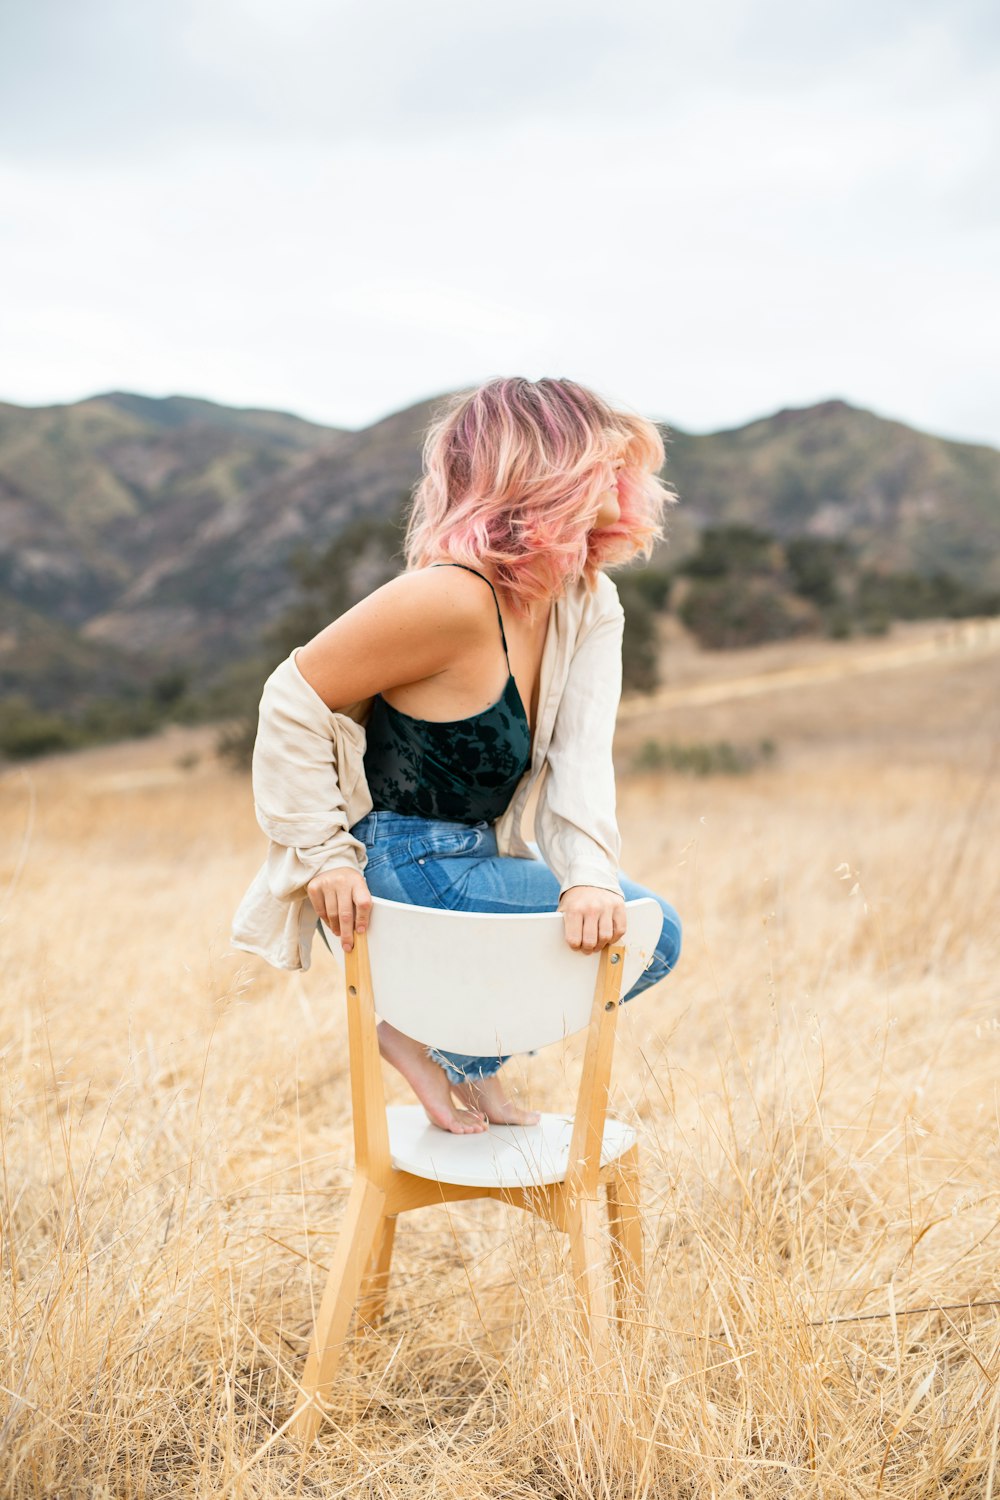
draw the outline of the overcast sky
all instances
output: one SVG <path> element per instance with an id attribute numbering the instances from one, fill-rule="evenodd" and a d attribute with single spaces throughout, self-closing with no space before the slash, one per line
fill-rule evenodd
<path id="1" fill-rule="evenodd" d="M 1000 444 L 1000 7 L 990 0 L 609 0 L 422 0 L 160 0 L 37 0 L 4 7 L 0 30 L 0 319 L 0 398 L 28 404 L 67 401 L 108 389 L 201 395 L 235 405 L 272 406 L 356 428 L 410 403 L 501 374 L 571 376 L 646 414 L 692 431 L 710 431 L 835 395 L 942 435 Z"/>

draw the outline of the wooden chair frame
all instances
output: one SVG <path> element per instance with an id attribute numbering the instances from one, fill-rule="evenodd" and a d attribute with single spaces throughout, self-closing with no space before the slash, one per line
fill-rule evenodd
<path id="1" fill-rule="evenodd" d="M 641 1315 L 644 1281 L 638 1144 L 604 1167 L 600 1166 L 625 949 L 621 944 L 602 949 L 583 1063 L 566 1174 L 562 1182 L 528 1187 L 487 1187 L 442 1182 L 397 1169 L 392 1165 L 367 936 L 361 933 L 345 957 L 348 1026 L 356 1174 L 319 1310 L 291 1427 L 305 1445 L 314 1441 L 340 1361 L 355 1305 L 360 1323 L 373 1324 L 381 1317 L 385 1304 L 397 1216 L 403 1212 L 435 1204 L 488 1197 L 537 1214 L 568 1235 L 580 1332 L 599 1365 L 610 1356 L 610 1319 L 603 1272 L 599 1187 L 605 1185 L 612 1254 L 615 1317 L 620 1325 L 629 1312 Z"/>

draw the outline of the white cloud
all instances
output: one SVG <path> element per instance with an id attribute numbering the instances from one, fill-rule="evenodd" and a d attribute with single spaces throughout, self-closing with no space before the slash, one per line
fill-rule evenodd
<path id="1" fill-rule="evenodd" d="M 44 131 L 24 113 L 0 179 L 5 286 L 20 289 L 2 337 L 0 396 L 29 402 L 71 398 L 109 387 L 190 392 L 240 404 L 277 405 L 347 426 L 500 372 L 571 375 L 637 407 L 696 430 L 732 425 L 772 409 L 837 395 L 944 433 L 1000 442 L 1000 412 L 987 399 L 1000 326 L 993 267 L 1000 261 L 998 63 L 987 11 L 976 4 L 891 3 L 872 12 L 722 0 L 703 7 L 519 3 L 499 14 L 443 2 L 420 8 L 224 0 L 141 11 L 104 0 L 35 74 L 46 100 L 68 79 L 77 44 L 76 93 Z M 21 23 L 26 57 L 58 8 L 50 3 Z"/>

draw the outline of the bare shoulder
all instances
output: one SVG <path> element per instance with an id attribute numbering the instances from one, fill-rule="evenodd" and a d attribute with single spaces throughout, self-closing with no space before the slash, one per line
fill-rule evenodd
<path id="1" fill-rule="evenodd" d="M 400 609 L 406 616 L 461 628 L 475 627 L 478 622 L 491 619 L 494 613 L 492 596 L 484 578 L 458 566 L 429 566 L 400 573 L 368 597 L 387 608 Z"/>
<path id="2" fill-rule="evenodd" d="M 330 708 L 356 703 L 386 688 L 418 682 L 452 668 L 458 657 L 492 628 L 492 602 L 484 580 L 457 568 L 430 567 L 405 572 L 374 590 L 298 650 L 296 658 L 300 672 Z"/>
<path id="3" fill-rule="evenodd" d="M 491 597 L 487 581 L 484 576 L 459 565 L 432 564 L 425 567 L 401 573 L 391 582 L 402 585 L 426 598 L 438 598 L 460 602 L 467 599 L 477 600 Z"/>

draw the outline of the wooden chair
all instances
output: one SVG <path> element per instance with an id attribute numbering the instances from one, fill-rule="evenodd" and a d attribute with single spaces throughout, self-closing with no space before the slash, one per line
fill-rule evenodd
<path id="1" fill-rule="evenodd" d="M 610 1328 L 603 1272 L 598 1189 L 606 1185 L 617 1318 L 640 1304 L 644 1288 L 637 1137 L 630 1125 L 605 1117 L 618 1006 L 652 958 L 662 925 L 662 909 L 651 897 L 628 902 L 626 939 L 589 956 L 568 947 L 561 913 L 494 915 L 424 908 L 375 897 L 368 933 L 357 936 L 351 953 L 332 945 L 345 964 L 356 1172 L 315 1328 L 292 1425 L 301 1441 L 312 1442 L 339 1363 L 355 1302 L 361 1322 L 375 1323 L 384 1308 L 397 1217 L 406 1210 L 485 1196 L 537 1213 L 568 1235 L 581 1331 L 600 1362 L 608 1356 Z M 492 1125 L 482 1133 L 458 1136 L 431 1125 L 421 1105 L 385 1106 L 375 1012 L 402 1032 L 444 1049 L 478 1056 L 527 1052 L 589 1027 L 575 1115 L 545 1114 L 531 1127 Z"/>

